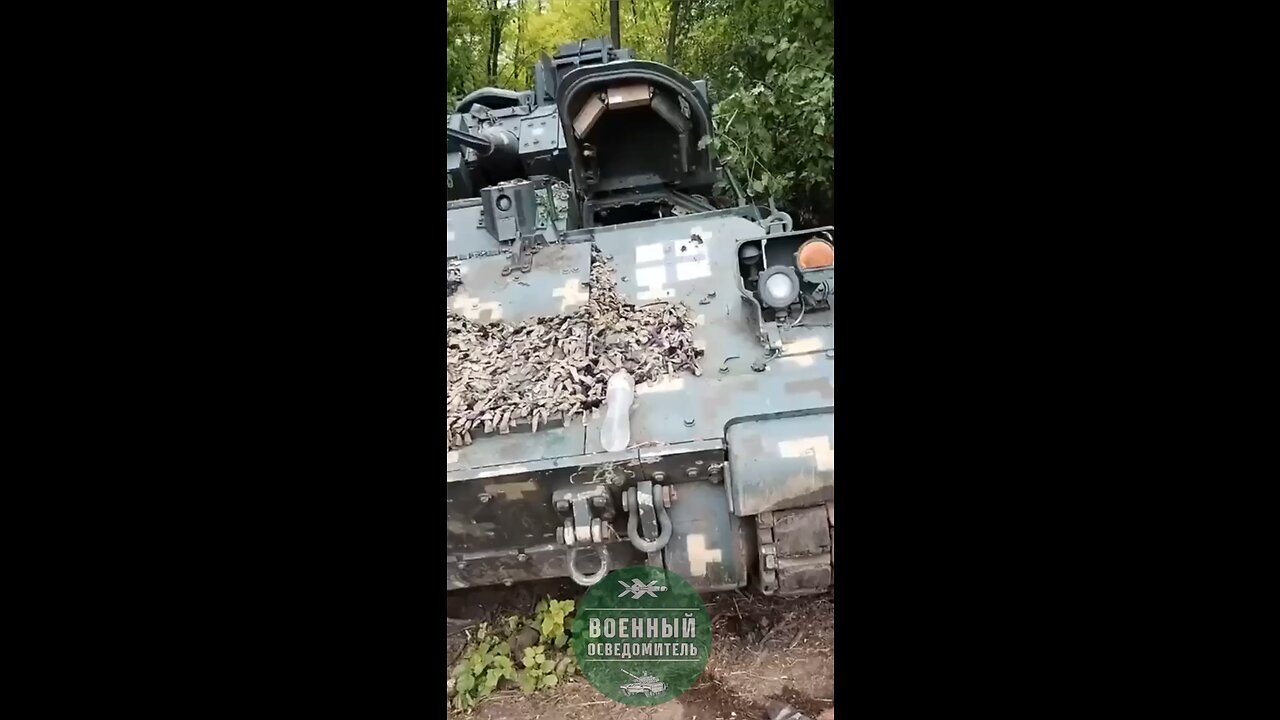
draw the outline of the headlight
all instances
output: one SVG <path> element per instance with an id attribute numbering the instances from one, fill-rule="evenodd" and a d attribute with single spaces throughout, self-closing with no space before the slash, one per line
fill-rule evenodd
<path id="1" fill-rule="evenodd" d="M 774 309 L 785 309 L 795 302 L 799 293 L 799 281 L 793 269 L 785 266 L 775 266 L 764 271 L 760 276 L 760 293 L 765 304 Z"/>

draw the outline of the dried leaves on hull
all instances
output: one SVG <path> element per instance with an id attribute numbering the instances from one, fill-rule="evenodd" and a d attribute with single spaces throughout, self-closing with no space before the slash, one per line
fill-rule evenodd
<path id="1" fill-rule="evenodd" d="M 699 355 L 692 341 L 693 320 L 685 304 L 664 302 L 636 306 L 626 301 L 617 291 L 613 273 L 603 255 L 593 245 L 589 302 L 572 314 L 538 318 L 515 324 L 500 322 L 482 324 L 448 313 L 447 397 L 448 447 L 452 449 L 470 444 L 476 435 L 509 431 L 518 424 L 529 423 L 532 430 L 551 424 L 567 424 L 580 416 L 585 425 L 586 413 L 602 404 L 609 375 L 619 369 L 627 369 L 638 384 L 688 370 L 700 376 Z"/>

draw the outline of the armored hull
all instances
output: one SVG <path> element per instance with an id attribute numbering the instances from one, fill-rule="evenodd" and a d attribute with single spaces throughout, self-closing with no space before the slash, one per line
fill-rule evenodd
<path id="1" fill-rule="evenodd" d="M 734 589 L 753 583 L 766 593 L 799 594 L 821 591 L 830 584 L 834 557 L 834 229 L 794 229 L 785 214 L 763 215 L 753 204 L 716 210 L 692 193 L 704 181 L 680 183 L 719 169 L 710 155 L 672 153 L 675 176 L 626 182 L 622 164 L 581 167 L 577 145 L 604 154 L 573 122 L 591 109 L 571 91 L 593 77 L 585 95 L 647 83 L 654 98 L 668 91 L 685 106 L 698 101 L 687 78 L 672 92 L 648 62 L 616 61 L 560 77 L 556 119 L 571 168 L 566 177 L 542 178 L 447 202 L 446 257 L 450 273 L 447 314 L 476 323 L 525 323 L 574 314 L 607 291 L 631 307 L 680 306 L 696 361 L 638 382 L 628 413 L 629 439 L 624 449 L 606 449 L 602 435 L 607 409 L 589 395 L 577 412 L 479 422 L 479 410 L 452 421 L 447 462 L 447 588 L 454 589 L 566 576 L 586 586 L 595 582 L 609 569 L 647 563 L 675 571 L 701 591 Z M 646 204 L 656 194 L 667 201 L 651 220 L 600 225 L 594 209 Z M 700 127 L 697 111 L 689 113 L 694 140 L 710 135 L 709 104 Z M 607 263 L 611 281 L 606 289 L 592 273 L 593 264 Z"/>

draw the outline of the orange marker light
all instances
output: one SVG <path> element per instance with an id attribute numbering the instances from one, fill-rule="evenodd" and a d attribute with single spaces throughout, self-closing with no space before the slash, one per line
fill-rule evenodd
<path id="1" fill-rule="evenodd" d="M 797 265 L 802 270 L 806 270 L 829 267 L 834 265 L 834 248 L 832 244 L 824 240 L 812 239 L 804 243 L 800 248 L 797 254 Z"/>

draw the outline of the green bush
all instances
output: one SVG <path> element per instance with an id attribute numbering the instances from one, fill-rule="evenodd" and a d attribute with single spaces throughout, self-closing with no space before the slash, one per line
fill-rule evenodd
<path id="1" fill-rule="evenodd" d="M 479 702 L 493 693 L 504 679 L 514 681 L 526 694 L 555 687 L 564 679 L 572 676 L 577 668 L 570 644 L 568 628 L 572 626 L 573 600 L 557 601 L 548 597 L 538 603 L 531 617 L 508 616 L 498 628 L 490 628 L 487 622 L 480 624 L 452 673 L 454 691 L 453 708 L 458 711 L 470 711 Z M 513 648 L 522 648 L 517 657 L 513 657 Z M 535 636 L 537 642 L 529 642 Z"/>

